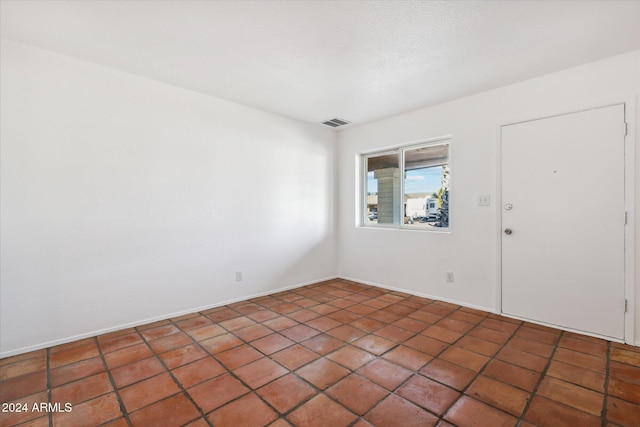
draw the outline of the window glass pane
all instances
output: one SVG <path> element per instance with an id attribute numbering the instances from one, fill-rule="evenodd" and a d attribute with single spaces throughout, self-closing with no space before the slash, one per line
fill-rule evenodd
<path id="1" fill-rule="evenodd" d="M 365 169 L 366 175 L 365 186 L 366 206 L 363 206 L 364 216 L 364 224 L 400 224 L 399 210 L 400 182 L 399 153 L 391 153 L 393 154 L 375 155 L 369 156 L 365 158 Z"/>
<path id="2" fill-rule="evenodd" d="M 449 167 L 448 144 L 437 145 L 405 150 L 404 155 L 405 162 L 404 167 L 404 223 L 423 228 L 449 228 Z"/>

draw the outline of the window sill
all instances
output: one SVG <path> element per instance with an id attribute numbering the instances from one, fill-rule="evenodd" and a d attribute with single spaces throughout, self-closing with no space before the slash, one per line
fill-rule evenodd
<path id="1" fill-rule="evenodd" d="M 384 230 L 408 231 L 411 232 L 424 232 L 444 234 L 451 234 L 451 228 L 439 228 L 435 227 L 431 228 L 426 228 L 411 226 L 406 226 L 388 225 L 390 226 L 382 225 L 357 225 L 356 228 L 359 229 Z"/>

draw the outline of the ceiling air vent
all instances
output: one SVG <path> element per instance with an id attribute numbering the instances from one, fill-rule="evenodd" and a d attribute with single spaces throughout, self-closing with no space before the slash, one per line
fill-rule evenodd
<path id="1" fill-rule="evenodd" d="M 342 119 L 336 118 L 335 118 L 323 122 L 324 125 L 327 125 L 335 128 L 341 126 L 351 123 L 351 122 Z"/>

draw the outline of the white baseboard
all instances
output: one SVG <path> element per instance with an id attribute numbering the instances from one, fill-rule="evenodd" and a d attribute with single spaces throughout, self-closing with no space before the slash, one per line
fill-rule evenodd
<path id="1" fill-rule="evenodd" d="M 381 288 L 404 293 L 420 297 L 451 303 L 465 307 L 496 314 L 495 310 L 487 307 L 470 304 L 456 300 L 414 291 L 382 284 L 345 276 L 338 276 L 338 278 L 368 285 Z"/>
<path id="2" fill-rule="evenodd" d="M 623 339 L 617 339 L 603 336 L 569 328 L 564 328 L 556 325 L 552 325 L 541 322 L 537 322 L 532 320 L 504 314 L 491 308 L 470 304 L 452 299 L 444 298 L 440 296 L 431 295 L 386 285 L 378 283 L 345 276 L 338 276 L 338 278 L 381 288 L 405 293 L 417 296 L 451 303 L 466 307 L 475 309 L 515 319 L 563 330 L 614 342 L 625 343 Z M 640 341 L 636 339 L 635 343 L 627 343 L 640 348 Z"/>
<path id="3" fill-rule="evenodd" d="M 166 319 L 178 317 L 187 314 L 194 313 L 251 299 L 302 287 L 321 282 L 337 279 L 341 279 L 351 281 L 385 289 L 404 293 L 416 296 L 450 303 L 494 314 L 501 314 L 493 309 L 439 296 L 414 291 L 378 283 L 345 276 L 336 275 L 315 280 L 270 290 L 233 299 L 193 308 L 119 325 L 64 338 L 41 343 L 0 353 L 0 359 L 71 342 L 104 334 L 147 324 Z M 636 340 L 634 345 L 640 348 L 640 341 Z M 571 332 L 584 333 L 579 331 L 573 331 Z"/>
<path id="4" fill-rule="evenodd" d="M 238 302 L 285 291 L 325 281 L 337 279 L 339 276 L 330 276 L 315 280 L 270 290 L 233 299 L 174 312 L 123 324 L 112 327 L 96 330 L 81 334 L 36 344 L 29 346 L 11 350 L 0 352 L 0 359 L 55 346 L 108 333 L 152 323 L 158 321 L 181 316 L 187 314 L 199 312 L 210 309 L 231 304 Z"/>
<path id="5" fill-rule="evenodd" d="M 513 315 L 501 313 L 502 316 L 509 318 L 514 319 L 555 329 L 570 332 L 577 334 L 596 338 L 604 340 L 623 344 L 625 343 L 624 339 L 619 339 L 602 335 L 591 333 L 584 331 L 580 330 L 553 324 L 547 323 Z"/>

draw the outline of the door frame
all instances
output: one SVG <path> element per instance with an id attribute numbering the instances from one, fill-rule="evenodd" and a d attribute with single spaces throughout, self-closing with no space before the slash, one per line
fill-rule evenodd
<path id="1" fill-rule="evenodd" d="M 635 193 L 636 189 L 635 150 L 636 131 L 635 120 L 636 115 L 634 94 L 612 100 L 594 103 L 588 106 L 584 105 L 552 112 L 548 114 L 539 114 L 502 120 L 496 127 L 496 202 L 495 206 L 496 218 L 495 234 L 496 238 L 496 275 L 497 281 L 495 299 L 496 314 L 514 318 L 569 331 L 614 341 L 609 337 L 591 334 L 569 328 L 564 328 L 510 315 L 504 314 L 502 308 L 502 218 L 503 213 L 502 204 L 502 128 L 506 126 L 582 112 L 622 104 L 624 108 L 624 120 L 627 124 L 627 133 L 624 139 L 624 163 L 625 167 L 624 176 L 625 189 L 624 194 L 624 206 L 627 216 L 627 221 L 624 234 L 625 257 L 624 262 L 625 267 L 624 276 L 624 293 L 628 308 L 624 314 L 624 341 L 619 341 L 633 345 L 640 345 L 635 342 L 635 273 L 636 269 L 635 244 Z"/>

